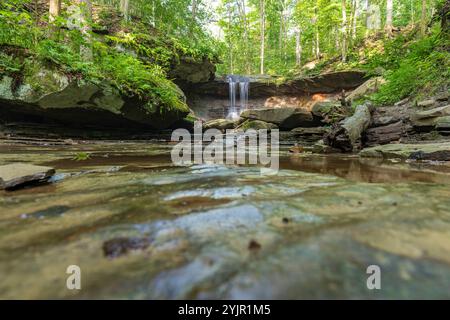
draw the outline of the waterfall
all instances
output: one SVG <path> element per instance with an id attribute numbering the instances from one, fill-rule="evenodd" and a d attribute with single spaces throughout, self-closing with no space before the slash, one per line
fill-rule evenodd
<path id="1" fill-rule="evenodd" d="M 243 110 L 247 109 L 248 102 L 249 82 L 249 78 L 240 76 L 232 75 L 227 76 L 227 80 L 229 84 L 229 88 L 230 104 L 228 111 L 227 118 L 232 119 L 237 119 Z M 238 108 L 236 104 L 237 88 L 239 88 L 239 97 L 240 99 Z"/>

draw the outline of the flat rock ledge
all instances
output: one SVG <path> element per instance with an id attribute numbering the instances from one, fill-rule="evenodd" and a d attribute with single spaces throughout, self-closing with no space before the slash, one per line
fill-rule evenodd
<path id="1" fill-rule="evenodd" d="M 390 159 L 394 158 L 418 160 L 441 161 L 450 161 L 450 142 L 443 142 L 441 143 L 411 144 L 389 144 L 363 149 L 360 153 L 360 157 L 372 157 Z"/>
<path id="2" fill-rule="evenodd" d="M 0 166 L 0 189 L 12 189 L 20 187 L 25 185 L 29 183 L 36 183 L 45 182 L 49 180 L 55 173 L 55 169 L 50 167 L 42 166 L 38 166 L 29 164 L 19 163 L 15 163 L 11 164 L 5 165 Z"/>

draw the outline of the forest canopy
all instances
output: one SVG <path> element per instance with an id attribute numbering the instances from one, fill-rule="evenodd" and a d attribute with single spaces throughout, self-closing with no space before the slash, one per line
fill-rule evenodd
<path id="1" fill-rule="evenodd" d="M 288 77 L 343 69 L 360 68 L 371 74 L 381 74 L 389 80 L 385 90 L 376 99 L 381 103 L 388 103 L 412 93 L 419 87 L 429 87 L 432 79 L 438 87 L 449 80 L 448 1 L 444 0 L 72 0 L 4 0 L 0 5 L 0 45 L 4 48 L 0 54 L 0 71 L 20 74 L 31 60 L 50 61 L 66 71 L 93 81 L 109 80 L 122 91 L 164 104 L 168 107 L 185 108 L 177 90 L 167 73 L 185 56 L 200 62 L 206 59 L 217 65 L 217 74 L 259 74 Z"/>

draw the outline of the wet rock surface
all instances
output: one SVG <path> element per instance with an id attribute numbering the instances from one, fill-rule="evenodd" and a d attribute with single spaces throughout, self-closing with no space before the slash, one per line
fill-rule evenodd
<path id="1" fill-rule="evenodd" d="M 0 298 L 126 298 L 146 299 L 265 298 L 449 298 L 450 272 L 450 227 L 449 220 L 450 192 L 449 185 L 450 167 L 428 165 L 386 162 L 381 159 L 362 159 L 352 156 L 321 156 L 281 153 L 279 174 L 262 176 L 258 167 L 213 165 L 173 166 L 170 160 L 171 145 L 166 143 L 86 143 L 68 146 L 50 146 L 44 147 L 0 145 L 0 164 L 4 165 L 20 159 L 28 163 L 53 166 L 65 177 L 52 184 L 13 192 L 0 191 L 0 274 L 9 274 L 0 283 Z M 65 285 L 67 265 L 79 265 L 82 271 L 82 291 L 68 290 Z M 379 265 L 382 272 L 382 290 L 368 290 L 366 286 L 368 265 Z M 91 158 L 85 161 L 72 161 L 73 152 L 90 152 Z"/>
<path id="2" fill-rule="evenodd" d="M 442 142 L 440 143 L 405 144 L 390 144 L 363 149 L 359 154 L 364 157 L 398 158 L 402 159 L 425 160 L 450 161 L 450 142 Z"/>
<path id="3" fill-rule="evenodd" d="M 17 188 L 23 186 L 27 184 L 36 183 L 40 183 L 48 181 L 55 173 L 55 171 L 52 167 L 39 166 L 23 163 L 13 163 L 9 164 L 0 166 L 0 189 L 10 189 Z"/>

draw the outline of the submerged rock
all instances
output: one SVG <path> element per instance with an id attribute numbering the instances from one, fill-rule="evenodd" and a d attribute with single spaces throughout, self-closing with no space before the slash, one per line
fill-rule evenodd
<path id="1" fill-rule="evenodd" d="M 29 183 L 44 182 L 48 181 L 55 173 L 55 169 L 49 167 L 20 163 L 11 164 L 0 166 L 0 189 L 10 189 L 20 187 L 24 185 Z"/>
<path id="2" fill-rule="evenodd" d="M 129 251 L 140 250 L 146 249 L 150 244 L 150 239 L 146 238 L 115 238 L 104 242 L 103 247 L 103 251 L 105 256 L 109 258 L 116 258 L 128 253 Z"/>

